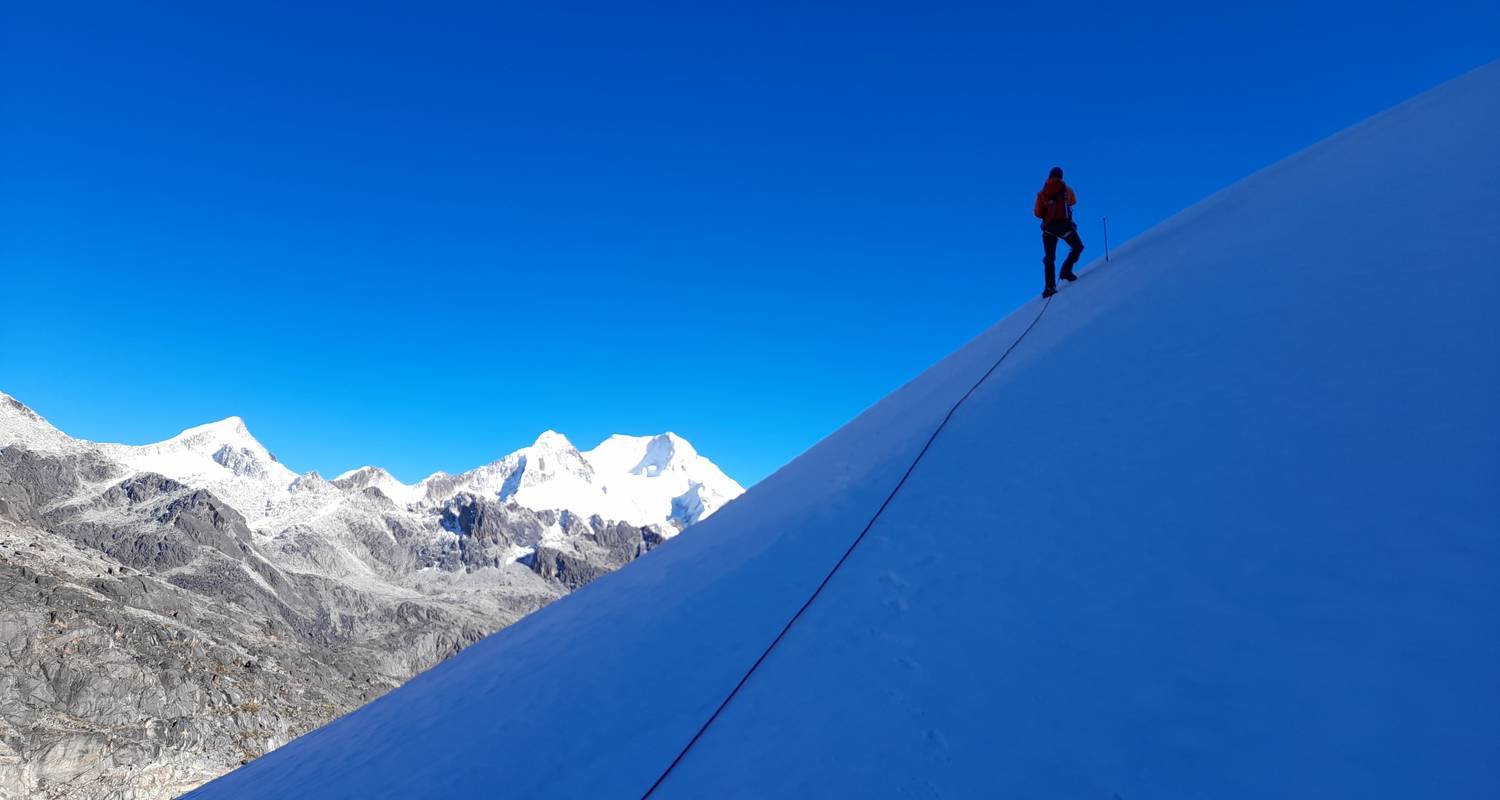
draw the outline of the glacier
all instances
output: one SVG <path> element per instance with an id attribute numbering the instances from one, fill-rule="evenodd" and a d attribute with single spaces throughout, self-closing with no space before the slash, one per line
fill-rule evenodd
<path id="1" fill-rule="evenodd" d="M 187 795 L 193 799 L 386 797 L 725 798 L 806 797 L 1500 797 L 1500 515 L 1495 508 L 1500 481 L 1500 282 L 1493 259 L 1500 242 L 1500 62 L 1462 76 L 1243 179 L 1092 263 L 1051 301 L 1032 300 L 700 524 L 698 535 L 681 537 L 471 647 L 366 706 Z"/>

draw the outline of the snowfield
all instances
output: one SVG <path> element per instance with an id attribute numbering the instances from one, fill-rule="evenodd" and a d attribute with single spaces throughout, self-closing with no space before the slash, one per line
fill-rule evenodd
<path id="1" fill-rule="evenodd" d="M 1092 264 L 1046 306 L 1034 299 L 683 536 L 469 648 L 388 695 L 188 795 L 192 798 L 643 797 L 665 773 L 653 797 L 1172 798 L 1500 798 L 1500 399 L 1500 65 L 1489 65 L 1381 114 L 1214 195 Z M 1015 349 L 958 409 L 840 571 L 670 772 L 669 767 L 872 519 L 950 410 L 1013 344 Z M 606 450 L 596 466 L 617 475 L 629 459 Z M 653 469 L 650 448 L 632 468 Z"/>

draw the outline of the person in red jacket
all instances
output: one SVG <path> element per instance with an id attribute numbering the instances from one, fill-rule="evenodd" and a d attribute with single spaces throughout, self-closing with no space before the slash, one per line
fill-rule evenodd
<path id="1" fill-rule="evenodd" d="M 1077 280 L 1073 269 L 1084 248 L 1072 218 L 1072 206 L 1077 203 L 1075 192 L 1063 182 L 1063 170 L 1059 167 L 1053 167 L 1042 189 L 1038 192 L 1034 208 L 1034 215 L 1042 220 L 1045 284 L 1043 296 L 1048 298 L 1056 292 L 1054 269 L 1057 242 L 1060 238 L 1068 243 L 1070 250 L 1062 265 L 1060 277 L 1068 281 Z"/>

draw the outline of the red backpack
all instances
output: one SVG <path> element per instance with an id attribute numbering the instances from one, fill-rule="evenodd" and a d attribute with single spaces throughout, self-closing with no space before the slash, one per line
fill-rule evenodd
<path id="1" fill-rule="evenodd" d="M 1069 201 L 1070 190 L 1066 184 L 1060 180 L 1056 184 L 1056 191 L 1049 193 L 1049 186 L 1045 186 L 1038 194 L 1033 214 L 1047 223 L 1060 220 L 1071 220 L 1071 208 Z"/>

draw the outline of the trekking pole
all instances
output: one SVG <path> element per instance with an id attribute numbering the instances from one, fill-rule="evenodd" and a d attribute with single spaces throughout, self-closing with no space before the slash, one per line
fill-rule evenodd
<path id="1" fill-rule="evenodd" d="M 1105 252 L 1106 263 L 1109 261 L 1109 249 L 1107 223 L 1107 217 L 1102 217 Z"/>

